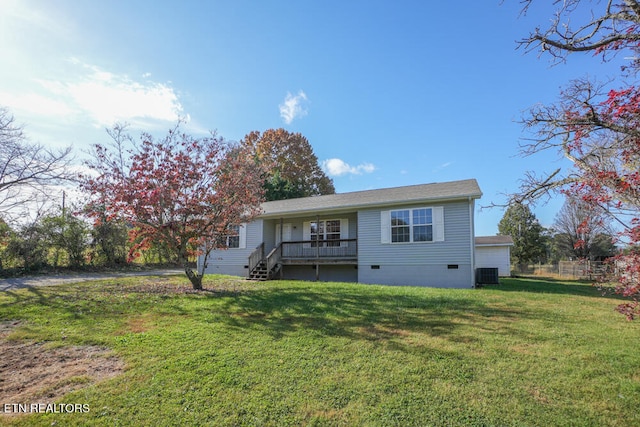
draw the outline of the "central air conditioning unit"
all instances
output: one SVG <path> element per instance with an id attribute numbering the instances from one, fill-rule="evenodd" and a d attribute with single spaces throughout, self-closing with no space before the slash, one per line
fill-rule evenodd
<path id="1" fill-rule="evenodd" d="M 499 284 L 498 268 L 476 268 L 476 285 L 480 285 Z"/>

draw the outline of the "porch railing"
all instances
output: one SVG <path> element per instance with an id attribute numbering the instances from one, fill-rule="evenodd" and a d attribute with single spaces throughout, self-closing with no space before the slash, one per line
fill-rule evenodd
<path id="1" fill-rule="evenodd" d="M 255 250 L 250 254 L 248 262 L 249 262 L 249 272 L 252 272 L 264 259 L 264 250 L 265 246 L 263 242 L 258 246 L 257 246 Z"/>
<path id="2" fill-rule="evenodd" d="M 302 259 L 325 258 L 357 258 L 357 239 L 337 239 L 333 240 L 324 240 L 281 242 L 282 251 L 281 255 L 283 259 Z"/>
<path id="3" fill-rule="evenodd" d="M 269 272 L 274 271 L 277 265 L 281 262 L 282 252 L 282 245 L 279 245 L 271 251 L 267 256 L 266 261 L 267 259 L 267 269 Z"/>

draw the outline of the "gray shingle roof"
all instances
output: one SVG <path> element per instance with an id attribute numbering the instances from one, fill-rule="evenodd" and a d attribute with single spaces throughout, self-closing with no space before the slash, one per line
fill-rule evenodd
<path id="1" fill-rule="evenodd" d="M 344 211 L 365 208 L 389 206 L 408 203 L 419 203 L 472 198 L 476 199 L 481 197 L 482 193 L 475 178 L 458 181 L 426 184 L 370 190 L 285 200 L 266 202 L 262 204 L 263 213 L 262 218 L 283 215 L 297 215 L 312 214 L 329 211 Z"/>
<path id="2" fill-rule="evenodd" d="M 511 236 L 505 235 L 498 235 L 494 236 L 479 236 L 475 237 L 475 245 L 485 245 L 498 246 L 513 245 L 514 242 Z"/>

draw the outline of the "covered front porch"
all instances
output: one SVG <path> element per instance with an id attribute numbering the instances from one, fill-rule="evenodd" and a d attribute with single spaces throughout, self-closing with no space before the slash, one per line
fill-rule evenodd
<path id="1" fill-rule="evenodd" d="M 281 218 L 264 221 L 263 232 L 264 241 L 253 251 L 249 258 L 249 279 L 258 280 L 266 280 L 284 277 L 284 271 L 292 272 L 302 266 L 312 266 L 315 271 L 315 280 L 319 280 L 320 274 L 320 266 L 324 265 L 341 266 L 357 266 L 358 261 L 357 220 L 357 213 L 336 216 L 291 218 Z"/>
<path id="2" fill-rule="evenodd" d="M 315 266 L 316 281 L 319 277 L 319 265 L 357 265 L 357 239 L 337 239 L 335 240 L 323 240 L 282 242 L 265 255 L 265 243 L 260 244 L 249 257 L 249 279 L 256 280 L 267 280 L 282 276 L 284 267 L 288 265 L 308 265 Z"/>

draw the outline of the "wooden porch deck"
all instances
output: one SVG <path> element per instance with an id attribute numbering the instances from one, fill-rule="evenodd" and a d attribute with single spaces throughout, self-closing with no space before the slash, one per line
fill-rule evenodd
<path id="1" fill-rule="evenodd" d="M 265 256 L 264 242 L 249 256 L 249 278 L 253 280 L 268 280 L 274 277 L 281 269 L 285 265 L 357 265 L 358 260 L 357 253 L 357 239 L 337 239 L 333 240 L 295 241 L 281 243 Z"/>

